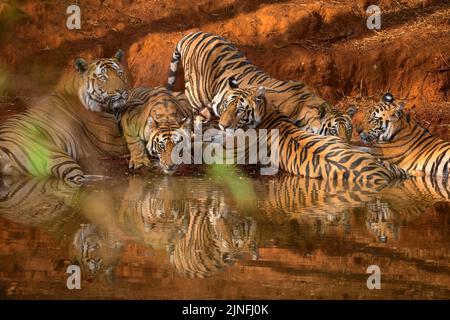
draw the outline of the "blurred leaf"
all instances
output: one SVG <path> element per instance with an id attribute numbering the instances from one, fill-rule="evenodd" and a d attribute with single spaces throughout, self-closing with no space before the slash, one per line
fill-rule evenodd
<path id="1" fill-rule="evenodd" d="M 252 185 L 250 181 L 245 177 L 239 176 L 236 166 L 232 165 L 224 165 L 216 164 L 209 167 L 208 173 L 210 177 L 216 180 L 223 180 L 226 185 L 231 193 L 234 199 L 237 203 L 242 204 L 246 206 L 250 205 L 251 206 L 255 203 L 256 199 L 256 195 Z"/>
<path id="2" fill-rule="evenodd" d="M 5 96 L 7 95 L 8 91 L 8 78 L 7 73 L 0 69 L 0 97 Z"/>
<path id="3" fill-rule="evenodd" d="M 9 36 L 13 35 L 12 30 L 13 26 L 27 17 L 26 13 L 17 7 L 18 3 L 14 2 L 9 3 L 1 2 L 0 5 L 0 42 L 7 38 Z"/>

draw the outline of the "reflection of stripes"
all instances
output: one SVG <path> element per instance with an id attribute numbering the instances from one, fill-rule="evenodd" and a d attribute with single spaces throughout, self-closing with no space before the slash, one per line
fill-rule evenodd
<path id="1" fill-rule="evenodd" d="M 219 272 L 225 268 L 235 259 L 240 257 L 245 252 L 251 253 L 253 257 L 257 257 L 255 240 L 256 234 L 256 223 L 251 219 L 237 216 L 219 217 L 214 217 L 214 211 L 219 210 L 220 203 L 209 205 L 209 211 L 199 210 L 198 206 L 191 210 L 189 225 L 187 234 L 180 240 L 175 243 L 170 252 L 170 261 L 178 271 L 184 276 L 189 277 L 202 278 L 211 276 Z"/>

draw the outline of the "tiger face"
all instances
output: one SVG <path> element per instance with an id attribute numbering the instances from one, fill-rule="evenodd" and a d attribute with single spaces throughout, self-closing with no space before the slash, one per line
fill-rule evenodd
<path id="1" fill-rule="evenodd" d="M 404 106 L 403 103 L 396 104 L 393 97 L 390 93 L 386 93 L 383 97 L 381 102 L 368 110 L 364 117 L 361 125 L 358 129 L 359 134 L 362 141 L 367 144 L 372 144 L 378 142 L 386 142 L 391 140 L 394 136 L 402 127 L 403 110 Z"/>
<path id="2" fill-rule="evenodd" d="M 81 78 L 81 83 L 78 90 L 78 94 L 82 102 L 86 109 L 96 112 L 109 111 L 111 112 L 124 106 L 126 102 L 126 96 L 127 82 L 126 75 L 120 63 L 123 57 L 123 51 L 119 49 L 112 58 L 98 59 L 88 64 L 83 58 L 77 58 L 75 62 L 75 67 Z"/>
<path id="3" fill-rule="evenodd" d="M 213 99 L 212 108 L 215 114 L 220 117 L 219 126 L 222 130 L 234 130 L 240 128 L 245 130 L 248 129 L 254 129 L 260 124 L 262 116 L 261 108 L 265 102 L 265 87 L 243 89 L 239 88 L 233 77 L 229 79 L 228 86 L 223 94 L 218 95 Z"/>
<path id="4" fill-rule="evenodd" d="M 150 116 L 148 120 L 148 127 L 150 132 L 148 142 L 146 146 L 147 152 L 153 157 L 159 159 L 159 163 L 162 170 L 167 174 L 171 174 L 175 172 L 176 168 L 179 163 L 176 158 L 187 156 L 183 154 L 183 145 L 190 139 L 191 127 L 191 122 L 189 118 L 183 120 L 181 124 L 175 121 L 169 121 L 157 122 Z"/>
<path id="5" fill-rule="evenodd" d="M 350 106 L 347 110 L 346 114 L 333 110 L 327 112 L 322 120 L 320 129 L 317 133 L 321 135 L 325 135 L 336 136 L 346 141 L 351 141 L 353 131 L 352 120 L 353 115 L 356 113 L 356 109 L 354 106 Z"/>
<path id="6" fill-rule="evenodd" d="M 114 267 L 120 258 L 120 256 L 122 249 L 122 243 L 114 239 L 114 238 L 110 233 L 101 231 L 97 225 L 89 224 L 83 224 L 74 236 L 73 242 L 70 248 L 74 260 L 79 264 L 83 271 L 87 274 L 87 278 L 93 280 L 105 276 L 108 281 L 111 281 Z"/>

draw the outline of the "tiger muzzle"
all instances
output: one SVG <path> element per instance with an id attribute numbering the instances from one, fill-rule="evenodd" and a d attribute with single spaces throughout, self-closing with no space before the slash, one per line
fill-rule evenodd
<path id="1" fill-rule="evenodd" d="M 174 162 L 172 158 L 172 154 L 174 150 L 175 144 L 173 143 L 168 143 L 166 147 L 166 150 L 160 156 L 160 165 L 162 169 L 165 174 L 173 174 L 176 170 L 177 166 Z"/>
<path id="2" fill-rule="evenodd" d="M 126 105 L 128 96 L 128 92 L 126 91 L 122 91 L 124 92 L 118 92 L 114 95 L 110 96 L 109 103 L 109 111 L 113 113 L 119 113 L 123 112 Z"/>

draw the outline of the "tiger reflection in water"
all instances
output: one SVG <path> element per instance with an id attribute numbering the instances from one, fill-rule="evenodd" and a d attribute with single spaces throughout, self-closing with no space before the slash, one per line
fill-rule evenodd
<path id="1" fill-rule="evenodd" d="M 393 215 L 390 208 L 388 203 L 381 200 L 382 199 L 377 199 L 372 202 L 367 204 L 366 223 L 367 228 L 374 234 L 379 242 L 385 243 L 389 239 L 397 240 L 398 236 L 398 226 L 394 222 Z"/>
<path id="2" fill-rule="evenodd" d="M 38 180 L 26 177 L 0 179 L 0 217 L 19 223 L 38 228 L 48 232 L 61 248 L 67 248 L 68 255 L 67 259 L 73 264 L 79 265 L 84 279 L 89 281 L 96 280 L 111 282 L 113 278 L 113 269 L 120 259 L 122 245 L 110 230 L 91 223 L 87 223 L 82 211 L 83 204 L 88 196 L 81 188 L 63 180 L 52 179 L 48 180 Z"/>
<path id="3" fill-rule="evenodd" d="M 94 224 L 82 224 L 76 233 L 69 248 L 70 255 L 72 258 L 72 263 L 79 264 L 84 278 L 88 279 L 88 281 L 105 278 L 108 283 L 112 283 L 114 279 L 113 276 L 113 269 L 120 259 L 122 248 L 122 243 L 114 238 L 111 233 L 106 231 Z"/>
<path id="4" fill-rule="evenodd" d="M 154 180 L 151 186 L 145 185 L 141 179 L 137 178 L 131 180 L 119 213 L 121 222 L 128 230 L 139 237 L 147 244 L 153 247 L 166 249 L 171 263 L 179 274 L 186 277 L 202 278 L 211 276 L 220 272 L 237 260 L 247 255 L 254 259 L 258 259 L 258 252 L 256 242 L 256 222 L 251 218 L 240 215 L 228 207 L 223 191 L 219 189 L 212 190 L 208 184 L 203 189 L 202 180 L 193 178 L 188 179 L 169 177 L 162 177 L 159 184 Z"/>
<path id="5" fill-rule="evenodd" d="M 297 176 L 287 175 L 282 175 L 270 179 L 266 184 L 255 183 L 255 188 L 259 194 L 265 195 L 259 202 L 259 207 L 264 214 L 272 221 L 294 219 L 299 225 L 309 229 L 319 235 L 325 235 L 330 227 L 342 227 L 344 234 L 348 234 L 351 230 L 351 223 L 350 219 L 351 209 L 364 207 L 368 203 L 372 202 L 377 194 L 384 188 L 380 186 L 376 187 L 363 184 L 353 183 L 349 181 L 340 181 L 321 179 L 310 179 Z"/>
<path id="6" fill-rule="evenodd" d="M 390 187 L 380 187 L 375 189 L 362 184 L 311 179 L 287 175 L 271 178 L 266 184 L 257 183 L 253 184 L 258 194 L 264 195 L 259 201 L 258 206 L 263 214 L 272 221 L 295 220 L 303 229 L 307 228 L 319 235 L 326 235 L 332 226 L 342 230 L 344 234 L 349 234 L 355 225 L 351 218 L 359 215 L 364 211 L 365 227 L 374 236 L 378 242 L 385 242 L 398 240 L 400 227 L 404 226 L 418 217 L 435 203 L 441 201 L 450 202 L 450 188 L 444 184 L 430 177 L 417 177 L 406 180 Z"/>
<path id="7" fill-rule="evenodd" d="M 385 243 L 392 240 L 398 240 L 401 227 L 405 226 L 425 212 L 428 208 L 433 207 L 436 202 L 450 202 L 450 187 L 440 180 L 430 176 L 424 176 L 422 177 L 415 177 L 402 182 L 397 187 L 384 189 L 380 193 L 373 201 L 366 204 L 366 223 L 367 227 L 376 237 L 379 242 Z"/>

